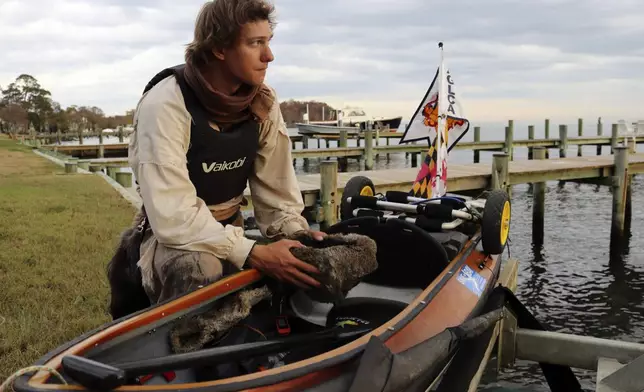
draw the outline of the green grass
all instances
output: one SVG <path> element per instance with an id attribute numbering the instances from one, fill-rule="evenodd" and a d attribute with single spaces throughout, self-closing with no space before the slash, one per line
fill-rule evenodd
<path id="1" fill-rule="evenodd" d="M 15 371 L 32 364 L 37 359 L 56 347 L 110 320 L 107 310 L 109 292 L 105 272 L 106 264 L 112 256 L 120 234 L 132 221 L 135 209 L 101 177 L 92 175 L 64 174 L 64 169 L 33 153 L 30 148 L 0 135 L 0 383 Z"/>

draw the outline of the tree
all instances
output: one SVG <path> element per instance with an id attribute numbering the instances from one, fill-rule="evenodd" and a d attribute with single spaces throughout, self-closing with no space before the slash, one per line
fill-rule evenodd
<path id="1" fill-rule="evenodd" d="M 3 128 L 5 128 L 11 133 L 27 133 L 29 124 L 28 114 L 26 110 L 21 106 L 17 104 L 13 103 L 3 104 L 3 107 L 0 108 L 0 117 L 4 122 Z"/>
<path id="2" fill-rule="evenodd" d="M 128 126 L 133 124 L 134 109 L 126 111 L 125 115 L 117 115 L 108 117 L 106 123 L 107 128 L 115 129 L 119 126 Z"/>
<path id="3" fill-rule="evenodd" d="M 52 114 L 53 110 L 51 104 L 51 93 L 47 90 L 42 88 L 38 81 L 33 76 L 26 74 L 20 74 L 14 82 L 8 85 L 6 89 L 2 90 L 2 99 L 1 106 L 17 105 L 21 107 L 27 112 L 28 122 L 28 127 L 31 126 L 37 131 L 42 131 L 46 126 L 48 117 Z M 15 111 L 15 106 L 11 111 Z"/>
<path id="4" fill-rule="evenodd" d="M 49 130 L 52 134 L 59 131 L 63 132 L 69 129 L 69 121 L 67 111 L 61 107 L 59 103 L 54 101 L 52 104 L 52 113 L 50 117 Z"/>

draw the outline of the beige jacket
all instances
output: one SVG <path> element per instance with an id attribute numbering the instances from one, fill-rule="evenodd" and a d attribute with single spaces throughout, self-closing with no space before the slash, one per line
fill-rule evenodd
<path id="1" fill-rule="evenodd" d="M 215 218 L 224 219 L 232 215 L 238 208 L 243 199 L 243 194 L 223 204 L 208 206 L 196 195 L 196 191 L 189 178 L 186 163 L 186 154 L 189 146 L 191 117 L 185 106 L 179 86 L 173 76 L 161 81 L 140 99 L 134 115 L 134 131 L 130 137 L 129 162 L 138 183 L 138 191 L 143 201 L 156 242 L 171 248 L 209 253 L 222 260 L 227 260 L 242 268 L 254 242 L 244 236 L 244 229 L 230 225 L 224 227 Z M 274 90 L 275 102 L 267 120 L 260 127 L 260 149 L 256 158 L 254 173 L 248 181 L 256 220 L 261 233 L 267 237 L 286 235 L 309 228 L 307 221 L 301 216 L 304 206 L 292 164 L 291 143 L 279 106 Z M 144 253 L 139 263 L 142 268 L 151 261 Z M 149 246 L 150 254 L 156 246 Z M 213 124 L 214 131 L 218 131 L 217 126 Z"/>

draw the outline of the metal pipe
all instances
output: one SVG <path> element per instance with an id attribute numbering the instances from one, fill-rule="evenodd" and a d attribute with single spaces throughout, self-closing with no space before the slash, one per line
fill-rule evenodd
<path id="1" fill-rule="evenodd" d="M 455 219 L 454 221 L 446 223 L 441 223 L 441 230 L 451 230 L 461 225 L 464 221 L 461 219 Z M 386 220 L 392 219 L 403 220 L 412 224 L 416 224 L 416 218 L 407 217 L 403 219 L 400 218 L 399 215 L 385 215 L 381 218 L 388 219 Z M 366 210 L 370 211 L 372 209 L 362 208 L 358 208 L 353 210 L 353 216 L 357 216 L 359 210 Z"/>
<path id="2" fill-rule="evenodd" d="M 542 331 L 519 328 L 516 332 L 516 358 L 520 359 L 590 370 L 596 370 L 598 358 L 602 357 L 615 359 L 623 363 L 627 363 L 644 354 L 644 344 L 635 343 L 583 336 L 547 331 Z"/>
<path id="3" fill-rule="evenodd" d="M 411 205 L 386 201 L 376 201 L 376 206 L 384 208 L 388 210 L 400 212 L 404 212 L 414 214 L 418 213 L 418 205 Z M 469 213 L 459 210 L 452 210 L 452 217 L 472 221 L 476 219 Z M 351 203 L 351 197 L 347 198 L 347 203 Z"/>

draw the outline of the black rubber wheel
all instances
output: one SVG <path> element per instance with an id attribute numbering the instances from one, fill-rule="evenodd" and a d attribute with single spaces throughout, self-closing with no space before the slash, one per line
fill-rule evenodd
<path id="1" fill-rule="evenodd" d="M 509 233 L 511 214 L 511 204 L 509 196 L 504 190 L 492 190 L 488 195 L 483 213 L 482 222 L 482 244 L 484 253 L 492 255 L 501 254 L 506 246 Z"/>
<path id="2" fill-rule="evenodd" d="M 375 196 L 375 187 L 372 181 L 368 177 L 362 176 L 354 176 L 349 180 L 345 186 L 342 196 L 340 210 L 340 216 L 341 220 L 346 220 L 353 217 L 352 209 L 350 203 L 347 202 L 347 198 L 360 195 L 367 196 Z"/>

